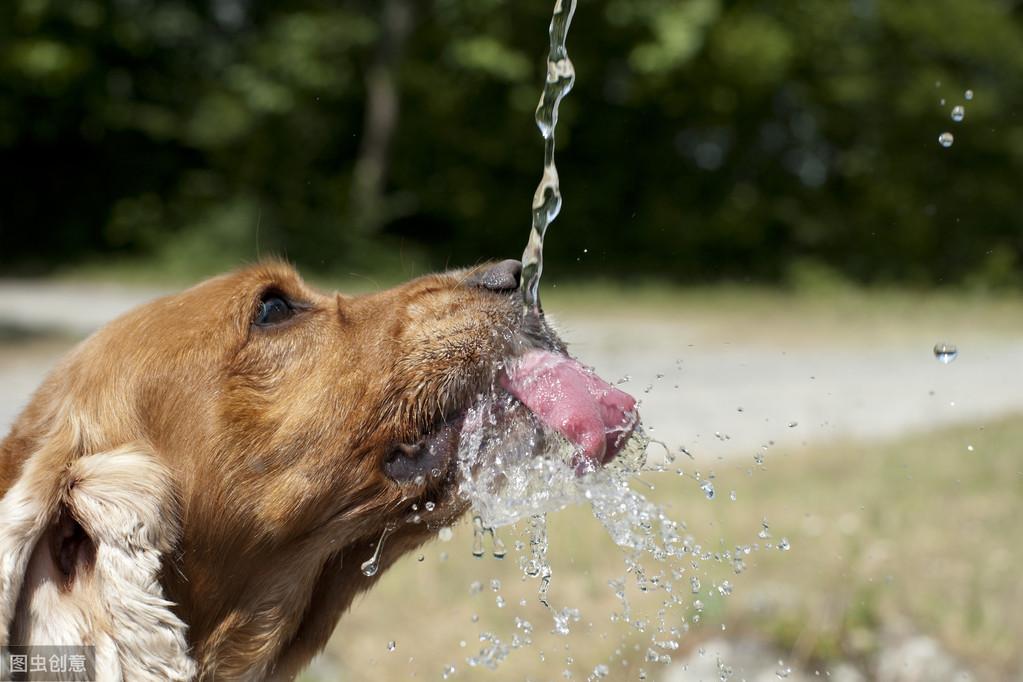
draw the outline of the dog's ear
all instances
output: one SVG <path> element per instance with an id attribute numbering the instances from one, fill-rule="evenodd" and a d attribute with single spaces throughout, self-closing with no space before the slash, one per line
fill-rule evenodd
<path id="1" fill-rule="evenodd" d="M 188 655 L 184 624 L 171 610 L 159 580 L 164 558 L 177 543 L 179 528 L 172 477 L 144 445 L 130 445 L 69 460 L 68 451 L 51 441 L 26 459 L 19 478 L 0 500 L 0 645 L 95 645 L 97 680 L 184 680 L 193 678 L 196 669 Z"/>

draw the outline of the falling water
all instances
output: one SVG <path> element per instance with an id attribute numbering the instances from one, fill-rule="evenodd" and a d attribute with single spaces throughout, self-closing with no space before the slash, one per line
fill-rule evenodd
<path id="1" fill-rule="evenodd" d="M 645 478 L 669 471 L 693 483 L 694 492 L 715 505 L 714 472 L 685 471 L 675 463 L 675 453 L 670 451 L 652 464 L 646 461 L 647 447 L 654 442 L 644 435 L 641 425 L 615 458 L 601 467 L 581 474 L 572 464 L 574 446 L 558 434 L 547 431 L 522 404 L 496 386 L 467 412 L 458 448 L 459 494 L 472 508 L 473 555 L 480 559 L 488 554 L 487 535 L 493 538 L 495 556 L 505 555 L 495 531 L 523 537 L 509 546 L 523 579 L 534 582 L 537 600 L 545 607 L 555 634 L 567 636 L 577 627 L 587 630 L 597 618 L 579 603 L 564 603 L 555 589 L 549 549 L 557 550 L 556 543 L 549 545 L 547 516 L 573 504 L 586 507 L 621 552 L 625 572 L 608 583 L 621 605 L 610 614 L 610 622 L 649 638 L 644 659 L 647 664 L 669 664 L 690 628 L 710 616 L 709 601 L 729 598 L 738 587 L 720 576 L 721 571 L 742 574 L 753 551 L 789 551 L 789 540 L 773 541 L 767 519 L 751 527 L 747 543 L 726 545 L 724 538 L 704 544 L 689 532 L 684 521 L 670 517 L 669 510 L 645 495 L 655 487 Z M 496 668 L 516 650 L 532 645 L 531 624 L 514 614 L 515 604 L 499 594 L 495 599 L 498 609 L 509 609 L 516 618 L 516 632 L 509 640 L 487 629 L 479 633 L 480 648 L 464 659 L 469 667 Z M 475 595 L 482 591 L 482 582 L 474 581 L 469 593 Z M 593 668 L 590 680 L 602 677 Z M 501 588 L 495 580 L 491 585 L 495 593 Z"/>
<path id="2" fill-rule="evenodd" d="M 544 165 L 542 177 L 533 198 L 531 229 L 528 242 L 522 257 L 523 271 L 521 288 L 524 307 L 528 314 L 540 315 L 541 307 L 539 297 L 539 287 L 543 266 L 542 251 L 544 238 L 547 228 L 560 212 L 561 202 L 558 173 L 555 163 L 555 133 L 560 102 L 573 86 L 575 78 L 574 68 L 566 50 L 566 38 L 576 6 L 576 0 L 556 0 L 553 14 L 549 29 L 550 46 L 547 61 L 547 71 L 544 86 L 535 114 L 535 120 L 544 140 Z"/>
<path id="3" fill-rule="evenodd" d="M 460 480 L 458 494 L 472 507 L 472 555 L 480 559 L 487 554 L 487 535 L 492 537 L 494 557 L 504 557 L 505 549 L 494 529 L 508 533 L 521 532 L 529 542 L 513 542 L 522 577 L 536 581 L 536 597 L 553 619 L 553 633 L 566 636 L 582 618 L 582 610 L 571 604 L 555 606 L 550 591 L 553 575 L 548 549 L 547 515 L 570 505 L 585 505 L 621 551 L 625 570 L 621 578 L 608 582 L 623 607 L 610 618 L 650 637 L 645 662 L 667 664 L 692 623 L 699 623 L 704 611 L 703 597 L 726 598 L 734 589 L 728 580 L 704 586 L 698 575 L 710 577 L 703 563 L 720 563 L 737 574 L 743 573 L 749 553 L 775 547 L 761 536 L 731 550 L 722 541 L 712 550 L 695 540 L 682 521 L 670 518 L 665 509 L 632 488 L 637 481 L 653 489 L 640 475 L 668 470 L 664 467 L 675 459 L 671 452 L 657 468 L 647 468 L 646 451 L 651 441 L 638 423 L 632 437 L 612 461 L 603 467 L 582 473 L 573 466 L 575 447 L 560 435 L 545 428 L 525 406 L 495 384 L 467 412 L 460 438 L 457 462 Z M 573 86 L 575 75 L 564 44 L 577 0 L 557 0 L 549 29 L 550 44 L 544 88 L 534 117 L 544 140 L 544 171 L 533 199 L 531 231 L 522 259 L 523 269 L 521 292 L 525 316 L 541 316 L 539 285 L 542 273 L 542 249 L 546 229 L 561 210 L 561 196 L 555 158 L 555 133 L 560 102 Z M 479 652 L 464 659 L 469 667 L 496 668 L 514 650 L 531 645 L 532 624 L 516 616 L 516 633 L 508 642 L 488 630 L 479 633 Z M 658 601 L 655 618 L 638 617 L 628 601 L 627 584 L 635 582 L 634 592 Z M 676 468 L 677 475 L 693 480 L 707 499 L 715 497 L 712 471 L 705 477 Z M 589 679 L 607 678 L 611 672 L 606 663 L 593 667 Z M 482 583 L 474 581 L 469 593 L 482 593 Z M 495 597 L 498 609 L 510 604 L 500 595 Z M 491 581 L 494 592 L 500 589 L 499 581 Z"/>
<path id="4" fill-rule="evenodd" d="M 949 364 L 958 357 L 958 352 L 957 347 L 953 344 L 945 342 L 938 342 L 933 349 L 933 353 L 936 359 L 943 364 Z"/>
<path id="5" fill-rule="evenodd" d="M 361 564 L 361 571 L 365 576 L 370 577 L 374 576 L 379 570 L 381 557 L 384 544 L 387 538 L 396 528 L 392 525 L 388 524 L 383 530 L 373 553 L 369 559 Z"/>
<path id="6" fill-rule="evenodd" d="M 492 548 L 493 556 L 498 559 L 503 559 L 507 552 L 505 545 L 493 527 L 485 526 L 481 516 L 475 515 L 473 518 L 473 527 L 474 535 L 472 552 L 475 557 L 479 558 L 483 557 L 485 553 L 484 544 L 485 538 L 489 534 L 492 541 Z"/>

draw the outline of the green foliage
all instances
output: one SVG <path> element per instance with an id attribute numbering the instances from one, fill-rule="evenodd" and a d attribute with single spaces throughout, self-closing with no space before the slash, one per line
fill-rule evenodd
<path id="1" fill-rule="evenodd" d="M 424 258 L 437 267 L 517 254 L 524 244 L 543 149 L 532 119 L 542 77 L 550 3 L 387 0 L 217 0 L 9 0 L 0 8 L 0 146 L 9 178 L 0 188 L 1 268 L 34 270 L 111 257 L 225 265 L 273 250 L 322 272 L 391 269 Z M 1023 170 L 1023 130 L 1015 113 L 1023 109 L 1023 22 L 1015 5 L 997 0 L 809 0 L 781 4 L 748 0 L 581 0 L 568 45 L 580 78 L 562 108 L 558 159 L 566 202 L 548 237 L 548 264 L 562 272 L 697 281 L 857 282 L 956 283 L 980 289 L 1020 286 L 1023 240 L 1018 180 Z M 358 161 L 366 151 L 367 93 L 383 55 L 391 60 L 399 105 L 396 123 L 387 133 L 382 186 L 371 207 L 351 205 Z M 398 5 L 412 12 L 408 40 L 392 41 L 386 13 Z M 954 146 L 942 150 L 936 139 L 946 129 L 956 134 Z M 954 104 L 967 106 L 962 124 L 948 119 Z"/>

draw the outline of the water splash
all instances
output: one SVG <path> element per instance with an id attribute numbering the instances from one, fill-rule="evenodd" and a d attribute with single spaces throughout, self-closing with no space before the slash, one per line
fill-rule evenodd
<path id="1" fill-rule="evenodd" d="M 522 575 L 537 582 L 537 600 L 545 606 L 553 622 L 553 633 L 567 635 L 584 616 L 574 604 L 551 606 L 550 591 L 552 571 L 548 555 L 547 514 L 571 505 L 586 505 L 621 551 L 626 570 L 620 579 L 609 583 L 623 606 L 611 618 L 651 637 L 645 661 L 668 665 L 691 624 L 699 622 L 703 614 L 701 575 L 711 583 L 704 596 L 728 597 L 733 592 L 731 582 L 711 580 L 700 562 L 718 562 L 737 575 L 744 571 L 748 554 L 762 547 L 758 541 L 729 550 L 724 544 L 709 550 L 687 533 L 685 522 L 670 519 L 665 510 L 631 487 L 638 482 L 653 488 L 642 479 L 649 440 L 638 423 L 631 439 L 610 464 L 581 474 L 573 464 L 578 454 L 572 444 L 556 433 L 549 432 L 522 404 L 503 391 L 494 390 L 481 396 L 465 417 L 457 459 L 460 496 L 470 504 L 473 516 L 473 556 L 485 556 L 487 534 L 493 538 L 495 558 L 505 554 L 495 529 L 518 523 L 529 543 L 514 542 Z M 531 230 L 523 257 L 521 295 L 526 316 L 542 315 L 539 288 L 543 268 L 542 249 L 546 230 L 560 212 L 562 200 L 555 160 L 555 133 L 560 102 L 573 86 L 575 73 L 564 44 L 576 7 L 576 0 L 557 0 L 549 28 L 550 43 L 545 84 L 534 118 L 544 140 L 544 171 L 533 198 Z M 464 660 L 469 668 L 496 668 L 514 650 L 531 643 L 532 624 L 516 617 L 516 632 L 509 642 L 487 631 L 479 633 L 480 651 Z M 627 591 L 634 589 L 659 601 L 656 617 L 637 615 L 630 607 Z M 713 473 L 705 480 L 695 475 L 705 497 L 714 498 Z M 589 680 L 608 677 L 611 669 L 603 663 L 589 670 Z M 483 593 L 483 583 L 473 582 L 469 594 Z M 676 459 L 670 449 L 658 471 Z M 495 596 L 498 608 L 505 606 L 504 596 Z M 450 530 L 443 529 L 441 540 L 450 540 Z M 760 538 L 769 537 L 765 519 Z M 564 661 L 570 668 L 575 661 L 569 655 Z M 778 549 L 789 549 L 784 538 Z M 679 452 L 693 458 L 684 447 Z"/>
<path id="2" fill-rule="evenodd" d="M 641 478 L 664 467 L 645 468 L 646 449 L 651 441 L 644 436 L 641 425 L 616 458 L 603 467 L 581 474 L 572 466 L 574 446 L 556 434 L 547 433 L 531 413 L 509 395 L 496 390 L 469 409 L 462 432 L 457 462 L 460 475 L 459 494 L 471 504 L 473 517 L 473 555 L 484 556 L 486 536 L 490 530 L 524 521 L 528 543 L 514 543 L 523 577 L 537 581 L 537 598 L 550 612 L 555 633 L 568 635 L 572 624 L 582 618 L 574 604 L 553 606 L 549 594 L 553 574 L 548 557 L 547 514 L 572 504 L 586 506 L 621 550 L 626 569 L 623 578 L 609 583 L 623 607 L 611 615 L 611 622 L 624 623 L 637 632 L 650 634 L 647 663 L 667 664 L 692 623 L 699 623 L 705 614 L 702 562 L 719 562 L 737 575 L 745 571 L 749 552 L 773 547 L 757 541 L 734 549 L 706 549 L 687 533 L 685 524 L 669 517 L 666 510 L 643 495 L 637 483 L 653 488 Z M 505 642 L 484 631 L 480 653 L 465 660 L 470 667 L 497 667 L 521 642 Z M 626 597 L 626 576 L 630 587 L 661 602 L 653 619 L 635 616 Z M 713 475 L 694 474 L 704 498 L 714 497 Z M 731 595 L 733 588 L 729 581 L 715 581 L 708 592 L 719 598 Z M 757 534 L 760 541 L 770 538 L 766 518 Z M 478 593 L 483 586 L 475 582 L 469 593 Z M 777 549 L 787 550 L 786 540 Z M 671 451 L 665 461 L 676 458 Z"/>
<path id="3" fill-rule="evenodd" d="M 609 465 L 581 476 L 573 462 L 577 454 L 573 445 L 558 434 L 545 431 L 534 416 L 519 402 L 508 394 L 495 393 L 481 398 L 478 404 L 468 410 L 459 445 L 458 462 L 460 473 L 459 493 L 472 504 L 474 514 L 480 519 L 478 549 L 482 553 L 483 529 L 510 525 L 524 519 L 537 517 L 582 502 L 592 503 L 607 494 L 610 489 L 627 488 L 630 480 L 642 470 L 649 441 L 638 426 L 632 437 Z"/>
<path id="4" fill-rule="evenodd" d="M 549 49 L 544 87 L 535 114 L 535 119 L 544 141 L 544 166 L 542 176 L 533 198 L 531 229 L 528 241 L 522 257 L 523 272 L 521 290 L 524 308 L 528 314 L 539 315 L 541 311 L 539 287 L 543 266 L 542 252 L 544 238 L 547 228 L 560 212 L 562 200 L 557 169 L 555 163 L 555 133 L 560 102 L 571 89 L 575 80 L 575 71 L 566 49 L 567 34 L 576 8 L 576 0 L 556 0 L 551 22 L 549 26 Z"/>

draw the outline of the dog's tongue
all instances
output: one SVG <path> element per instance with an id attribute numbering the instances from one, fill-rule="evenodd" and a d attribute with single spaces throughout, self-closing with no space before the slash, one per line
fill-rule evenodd
<path id="1" fill-rule="evenodd" d="M 561 434 L 576 446 L 588 463 L 602 464 L 610 460 L 627 441 L 638 421 L 635 398 L 613 387 L 575 360 L 564 355 L 543 351 L 531 351 L 519 358 L 507 368 L 501 379 L 503 387 L 529 408 L 545 425 Z"/>

